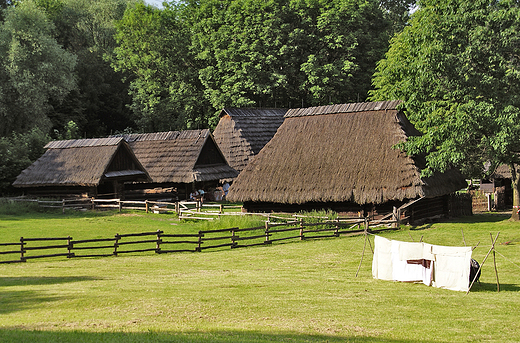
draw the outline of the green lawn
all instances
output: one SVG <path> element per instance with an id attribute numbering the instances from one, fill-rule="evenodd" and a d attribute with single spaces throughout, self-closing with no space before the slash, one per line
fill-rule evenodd
<path id="1" fill-rule="evenodd" d="M 501 292 L 496 293 L 496 279 L 492 254 L 483 267 L 481 285 L 476 284 L 470 294 L 413 284 L 374 280 L 371 275 L 371 253 L 368 247 L 358 277 L 355 276 L 361 257 L 364 240 L 362 236 L 287 243 L 261 247 L 163 255 L 150 254 L 115 257 L 78 259 L 54 258 L 0 266 L 0 342 L 419 342 L 519 342 L 520 333 L 520 224 L 511 222 L 504 216 L 478 215 L 454 221 L 384 233 L 384 237 L 408 241 L 412 240 L 445 245 L 463 245 L 462 231 L 467 245 L 480 243 L 472 255 L 481 263 L 491 244 L 490 234 L 499 234 L 496 259 Z M 25 214 L 0 214 L 0 242 L 17 241 L 20 236 L 70 235 L 77 239 L 112 236 L 117 233 L 164 230 L 170 232 L 184 232 L 208 229 L 211 224 L 180 223 L 174 216 L 106 213 L 79 213 L 55 214 L 30 212 Z"/>

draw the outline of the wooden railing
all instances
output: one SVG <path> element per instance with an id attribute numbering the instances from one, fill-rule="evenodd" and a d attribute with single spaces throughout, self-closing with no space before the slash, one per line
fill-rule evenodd
<path id="1" fill-rule="evenodd" d="M 17 198 L 13 201 L 28 202 L 33 202 L 43 208 L 50 208 L 61 209 L 64 214 L 67 209 L 84 210 L 107 209 L 115 209 L 120 211 L 124 210 L 142 210 L 147 212 L 161 213 L 174 211 L 182 217 L 181 219 L 195 219 L 195 214 L 203 212 L 206 215 L 229 215 L 229 212 L 224 213 L 224 209 L 228 210 L 237 208 L 241 210 L 241 206 L 222 204 L 206 204 L 199 201 L 183 201 L 175 202 L 153 201 L 146 200 L 142 201 L 114 199 L 78 198 L 55 200 L 42 200 Z M 199 219 L 209 219 L 211 218 L 205 217 Z M 233 214 L 239 214 L 239 211 Z"/>
<path id="2" fill-rule="evenodd" d="M 25 262 L 31 259 L 54 257 L 65 257 L 69 258 L 117 256 L 122 254 L 151 252 L 158 253 L 198 252 L 206 250 L 229 247 L 233 249 L 237 248 L 272 244 L 280 241 L 331 238 L 366 232 L 379 232 L 385 230 L 392 230 L 393 228 L 370 229 L 370 225 L 383 224 L 391 224 L 389 220 L 382 221 L 371 221 L 367 218 L 352 218 L 340 220 L 326 221 L 315 223 L 306 223 L 303 219 L 282 223 L 274 223 L 266 221 L 264 226 L 248 228 L 235 228 L 201 231 L 191 234 L 187 233 L 167 234 L 162 231 L 122 234 L 117 234 L 113 237 L 106 238 L 75 240 L 71 237 L 41 238 L 33 238 L 21 237 L 19 242 L 13 243 L 0 243 L 0 256 L 11 256 L 15 255 L 19 257 L 0 261 L 0 263 L 8 263 Z"/>

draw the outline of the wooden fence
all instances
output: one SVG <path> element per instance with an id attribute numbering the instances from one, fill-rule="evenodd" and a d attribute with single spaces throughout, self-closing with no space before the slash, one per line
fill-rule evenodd
<path id="1" fill-rule="evenodd" d="M 67 209 L 82 210 L 109 209 L 115 209 L 121 211 L 124 209 L 129 210 L 142 210 L 147 212 L 161 213 L 174 211 L 185 219 L 193 219 L 195 213 L 203 212 L 209 215 L 213 215 L 224 214 L 224 210 L 234 209 L 238 208 L 240 211 L 234 214 L 241 213 L 241 206 L 222 204 L 205 204 L 200 201 L 185 201 L 175 202 L 153 201 L 146 200 L 142 201 L 114 199 L 78 198 L 64 199 L 60 200 L 20 199 L 15 198 L 13 201 L 26 202 L 33 202 L 43 208 L 48 208 L 61 209 L 64 214 Z M 200 219 L 211 219 L 206 217 Z"/>
<path id="2" fill-rule="evenodd" d="M 63 257 L 72 258 L 117 256 L 122 254 L 151 252 L 158 253 L 200 252 L 205 250 L 228 247 L 233 249 L 238 248 L 272 244 L 280 241 L 315 239 L 337 237 L 366 232 L 378 232 L 386 230 L 392 230 L 393 228 L 370 229 L 371 225 L 396 223 L 390 220 L 378 221 L 371 221 L 367 218 L 353 218 L 315 223 L 306 223 L 303 219 L 282 223 L 274 223 L 267 221 L 264 226 L 249 228 L 235 228 L 201 231 L 191 234 L 167 234 L 161 231 L 126 234 L 117 234 L 113 237 L 109 238 L 75 240 L 71 237 L 41 238 L 33 238 L 21 237 L 19 242 L 13 243 L 0 243 L 0 255 L 8 256 L 6 260 L 0 260 L 0 263 L 10 263 L 25 262 L 31 259 L 54 257 Z M 17 258 L 10 258 L 16 254 Z"/>

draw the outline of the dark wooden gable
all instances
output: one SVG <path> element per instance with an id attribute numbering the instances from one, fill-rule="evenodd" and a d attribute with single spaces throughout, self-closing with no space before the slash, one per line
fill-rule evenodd
<path id="1" fill-rule="evenodd" d="M 113 157 L 111 162 L 106 171 L 107 172 L 119 171 L 126 170 L 140 170 L 144 171 L 143 167 L 137 163 L 127 144 L 128 143 L 123 142 L 119 147 Z"/>
<path id="2" fill-rule="evenodd" d="M 218 147 L 213 139 L 209 136 L 202 148 L 200 153 L 194 166 L 208 165 L 227 164 L 227 163 L 222 153 Z"/>

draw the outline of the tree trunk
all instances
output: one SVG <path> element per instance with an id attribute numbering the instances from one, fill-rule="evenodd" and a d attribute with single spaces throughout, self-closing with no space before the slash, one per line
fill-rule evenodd
<path id="1" fill-rule="evenodd" d="M 510 167 L 512 179 L 513 203 L 512 215 L 511 219 L 516 221 L 520 220 L 520 213 L 519 215 L 520 207 L 520 192 L 519 188 L 520 184 L 520 173 L 517 173 L 516 170 L 515 165 L 511 165 Z"/>

